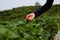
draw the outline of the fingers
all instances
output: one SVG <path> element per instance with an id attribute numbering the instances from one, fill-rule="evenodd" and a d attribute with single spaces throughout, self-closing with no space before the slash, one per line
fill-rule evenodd
<path id="1" fill-rule="evenodd" d="M 33 19 L 32 15 L 27 15 L 26 18 L 26 20 L 32 20 Z"/>
<path id="2" fill-rule="evenodd" d="M 28 20 L 33 20 L 35 16 L 35 14 L 33 13 L 31 13 L 27 15 L 25 19 Z"/>

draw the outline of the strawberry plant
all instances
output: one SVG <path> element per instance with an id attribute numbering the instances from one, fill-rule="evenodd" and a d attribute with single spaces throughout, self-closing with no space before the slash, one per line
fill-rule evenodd
<path id="1" fill-rule="evenodd" d="M 58 26 L 60 29 L 60 11 L 59 13 L 60 9 L 59 11 L 60 6 L 58 5 L 54 5 L 56 6 L 53 6 L 50 10 L 43 14 L 39 17 L 38 17 L 31 21 L 26 21 L 25 19 L 25 15 L 26 17 L 27 13 L 35 11 L 38 7 L 39 6 L 29 6 L 25 7 L 27 6 L 16 8 L 11 9 L 13 10 L 9 10 L 1 11 L 0 14 L 0 40 L 54 40 L 55 33 L 56 35 L 58 31 Z M 57 7 L 57 8 L 56 9 L 56 7 Z M 56 12 L 56 10 L 57 10 L 57 11 Z"/>

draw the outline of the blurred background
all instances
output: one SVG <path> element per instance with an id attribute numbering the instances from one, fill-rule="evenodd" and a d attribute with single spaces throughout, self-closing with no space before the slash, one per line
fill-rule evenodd
<path id="1" fill-rule="evenodd" d="M 0 0 L 0 10 L 5 10 L 10 9 L 16 7 L 27 6 L 31 5 L 35 5 L 36 2 L 39 2 L 41 4 L 39 5 L 44 5 L 45 4 L 47 0 Z M 60 4 L 60 0 L 54 0 L 54 4 Z"/>

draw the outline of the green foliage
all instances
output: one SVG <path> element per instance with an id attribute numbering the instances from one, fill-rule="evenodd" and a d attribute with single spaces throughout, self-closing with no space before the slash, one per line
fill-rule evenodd
<path id="1" fill-rule="evenodd" d="M 33 11 L 38 10 L 36 9 L 40 7 L 38 6 L 25 6 L 17 8 L 13 8 L 12 10 L 8 10 L 2 11 L 0 13 L 0 40 L 55 40 L 52 38 L 56 35 L 54 34 L 57 34 L 58 30 L 58 27 L 60 27 L 60 12 L 59 11 L 60 5 L 56 5 L 54 6 L 48 11 L 43 14 L 39 17 L 38 17 L 31 21 L 27 21 L 24 19 L 26 15 L 30 12 L 35 12 Z M 57 7 L 57 8 L 56 9 L 56 7 Z M 57 10 L 57 11 L 56 12 L 56 10 Z"/>

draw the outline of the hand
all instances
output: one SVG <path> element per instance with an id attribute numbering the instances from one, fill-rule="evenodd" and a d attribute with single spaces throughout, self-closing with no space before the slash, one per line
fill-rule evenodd
<path id="1" fill-rule="evenodd" d="M 25 19 L 28 20 L 33 20 L 35 18 L 35 14 L 33 13 L 31 13 L 27 15 Z"/>

